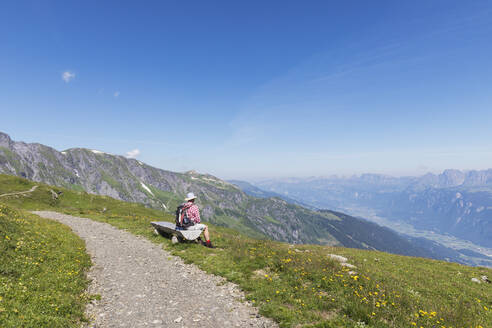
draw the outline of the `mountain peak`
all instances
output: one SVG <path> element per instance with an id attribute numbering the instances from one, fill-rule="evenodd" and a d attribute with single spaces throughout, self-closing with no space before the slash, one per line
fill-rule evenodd
<path id="1" fill-rule="evenodd" d="M 440 175 L 439 176 L 439 185 L 442 187 L 451 187 L 458 186 L 463 184 L 466 178 L 466 174 L 459 170 L 453 169 L 447 169 Z"/>
<path id="2" fill-rule="evenodd" d="M 0 133 L 0 147 L 3 147 L 10 148 L 12 144 L 12 141 L 8 134 L 1 132 Z"/>
<path id="3" fill-rule="evenodd" d="M 199 173 L 197 171 L 193 170 L 188 170 L 190 171 L 186 171 L 185 174 L 188 175 L 199 175 Z"/>

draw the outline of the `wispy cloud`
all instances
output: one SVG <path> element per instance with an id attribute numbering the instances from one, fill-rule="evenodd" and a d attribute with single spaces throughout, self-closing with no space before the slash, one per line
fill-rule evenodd
<path id="1" fill-rule="evenodd" d="M 113 98 L 118 98 L 120 94 L 120 91 L 115 91 L 113 95 L 115 97 Z"/>
<path id="2" fill-rule="evenodd" d="M 126 157 L 129 158 L 135 158 L 140 154 L 140 150 L 139 149 L 135 149 L 130 151 L 129 150 L 126 154 Z"/>
<path id="3" fill-rule="evenodd" d="M 77 75 L 73 72 L 69 71 L 64 71 L 61 76 L 62 80 L 66 83 L 68 83 L 72 81 L 75 77 Z"/>
<path id="4" fill-rule="evenodd" d="M 238 147 L 247 145 L 255 142 L 258 138 L 263 136 L 265 128 L 262 124 L 255 123 L 247 123 L 239 125 L 238 127 L 234 128 L 233 132 L 229 140 L 226 141 L 226 145 L 229 147 Z"/>

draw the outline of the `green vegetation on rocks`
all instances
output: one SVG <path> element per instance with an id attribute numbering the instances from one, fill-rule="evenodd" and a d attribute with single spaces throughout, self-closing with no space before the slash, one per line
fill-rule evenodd
<path id="1" fill-rule="evenodd" d="M 109 198 L 71 191 L 39 184 L 38 188 L 30 195 L 19 197 L 0 198 L 0 202 L 27 209 L 52 210 L 85 217 L 108 223 L 159 243 L 190 263 L 194 263 L 205 271 L 222 276 L 238 284 L 245 292 L 248 300 L 259 307 L 261 313 L 274 319 L 283 327 L 492 327 L 492 284 L 472 282 L 471 278 L 492 277 L 492 270 L 420 258 L 400 256 L 379 252 L 346 248 L 306 245 L 295 245 L 251 238 L 231 229 L 210 225 L 213 241 L 219 248 L 210 249 L 191 243 L 172 245 L 169 240 L 153 233 L 150 222 L 161 220 L 172 221 L 173 217 L 169 214 L 134 203 L 126 203 Z M 0 194 L 12 189 L 19 190 L 21 183 L 27 191 L 35 184 L 22 179 L 0 175 Z M 50 189 L 64 192 L 57 201 L 52 199 Z M 343 265 L 330 254 L 346 257 L 347 261 Z"/>
<path id="2" fill-rule="evenodd" d="M 249 196 L 236 186 L 211 175 L 194 172 L 178 173 L 155 168 L 136 160 L 81 148 L 74 148 L 59 152 L 55 149 L 35 143 L 28 144 L 11 140 L 9 136 L 0 132 L 0 139 L 4 147 L 9 150 L 9 157 L 0 151 L 0 172 L 11 174 L 53 185 L 74 190 L 83 190 L 132 202 L 138 202 L 159 210 L 166 209 L 172 214 L 177 204 L 182 201 L 187 192 L 193 191 L 198 197 L 197 203 L 202 207 L 202 218 L 217 225 L 236 229 L 254 238 L 259 237 L 294 243 L 309 243 L 373 249 L 406 255 L 431 257 L 440 259 L 449 258 L 460 261 L 458 252 L 436 252 L 434 247 L 424 247 L 419 243 L 414 243 L 392 231 L 363 220 L 328 212 L 322 213 L 289 203 L 279 198 L 265 198 L 261 199 Z M 143 184 L 153 192 L 148 192 Z"/>
<path id="3" fill-rule="evenodd" d="M 9 149 L 5 147 L 0 147 L 0 151 L 5 159 L 5 162 L 8 162 L 15 170 L 18 174 L 21 169 L 21 164 L 19 160 L 16 156 L 14 152 L 13 152 Z"/>

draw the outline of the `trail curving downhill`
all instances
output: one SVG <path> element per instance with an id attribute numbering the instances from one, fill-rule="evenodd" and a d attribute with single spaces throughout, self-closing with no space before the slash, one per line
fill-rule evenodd
<path id="1" fill-rule="evenodd" d="M 29 190 L 20 192 L 8 193 L 4 194 L 0 194 L 0 198 L 3 197 L 18 195 L 23 195 L 34 192 L 37 188 L 39 186 L 35 185 Z"/>
<path id="2" fill-rule="evenodd" d="M 88 314 L 92 319 L 90 327 L 199 327 L 203 328 L 228 327 L 278 327 L 271 320 L 258 315 L 256 309 L 245 302 L 240 302 L 243 296 L 237 287 L 230 283 L 224 283 L 222 278 L 207 274 L 193 265 L 186 264 L 179 258 L 171 255 L 160 246 L 152 243 L 144 238 L 116 228 L 108 224 L 48 211 L 32 212 L 42 217 L 55 220 L 67 225 L 86 242 L 87 249 L 91 256 L 94 265 L 89 274 L 92 281 L 89 292 L 101 295 L 101 300 L 90 304 L 88 308 Z"/>

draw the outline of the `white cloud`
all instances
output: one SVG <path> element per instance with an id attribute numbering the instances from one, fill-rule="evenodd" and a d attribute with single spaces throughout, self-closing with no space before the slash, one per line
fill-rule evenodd
<path id="1" fill-rule="evenodd" d="M 120 91 L 115 91 L 117 92 L 114 92 L 113 96 L 116 98 L 118 98 L 120 94 Z"/>
<path id="2" fill-rule="evenodd" d="M 74 79 L 76 75 L 75 73 L 68 71 L 64 71 L 61 76 L 62 80 L 66 83 L 68 83 Z"/>
<path id="3" fill-rule="evenodd" d="M 126 157 L 129 158 L 135 158 L 140 154 L 140 150 L 139 149 L 135 149 L 130 151 L 129 150 L 126 154 Z"/>

